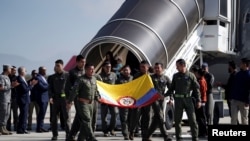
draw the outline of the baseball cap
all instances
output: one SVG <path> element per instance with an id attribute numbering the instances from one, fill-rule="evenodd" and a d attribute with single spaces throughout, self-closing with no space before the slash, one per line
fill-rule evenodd
<path id="1" fill-rule="evenodd" d="M 246 58 L 242 58 L 241 61 L 244 63 L 249 63 L 249 59 L 245 57 Z"/>
<path id="2" fill-rule="evenodd" d="M 204 62 L 202 65 L 202 68 L 204 68 L 208 67 L 208 63 Z"/>

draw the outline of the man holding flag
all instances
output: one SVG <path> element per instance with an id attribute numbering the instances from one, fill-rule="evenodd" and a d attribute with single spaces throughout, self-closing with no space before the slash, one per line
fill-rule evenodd
<path id="1" fill-rule="evenodd" d="M 169 88 L 171 84 L 171 81 L 167 75 L 166 77 L 163 73 L 163 65 L 164 64 L 156 62 L 154 66 L 154 74 L 151 75 L 151 78 L 155 88 L 161 96 L 160 98 L 153 103 L 152 102 L 152 106 L 154 113 L 153 118 L 148 131 L 148 141 L 150 137 L 153 134 L 157 127 L 159 127 L 162 135 L 163 135 L 164 139 L 164 141 L 170 141 L 173 139 L 169 138 L 169 137 L 164 121 L 163 105 L 164 103 L 164 95 L 166 87 Z"/>
<path id="2" fill-rule="evenodd" d="M 119 112 L 121 124 L 122 129 L 122 133 L 124 137 L 124 140 L 129 140 L 128 133 L 128 114 L 129 110 L 128 108 L 120 107 L 119 108 Z M 131 72 L 130 66 L 127 65 L 121 68 L 121 72 L 120 76 L 116 82 L 116 84 L 121 84 L 129 82 L 133 80 L 133 76 L 130 74 Z"/>
<path id="3" fill-rule="evenodd" d="M 147 131 L 149 127 L 151 115 L 151 106 L 150 104 L 154 102 L 160 98 L 160 95 L 154 87 L 153 83 L 150 76 L 148 72 L 149 65 L 146 61 L 142 61 L 140 65 L 140 68 L 141 72 L 136 75 L 136 79 L 134 79 L 131 81 L 117 85 L 114 85 L 106 83 L 99 81 L 97 81 L 98 90 L 100 94 L 101 98 L 99 101 L 110 106 L 116 106 L 120 108 L 132 108 L 128 110 L 130 115 L 131 114 L 129 117 L 129 132 L 130 130 L 129 139 L 133 141 L 134 133 L 135 129 L 138 124 L 140 116 L 142 116 L 142 120 L 144 121 L 141 122 L 142 128 L 142 135 L 143 141 L 149 141 Z"/>
<path id="4" fill-rule="evenodd" d="M 141 128 L 142 140 L 145 141 L 147 140 L 147 133 L 150 122 L 151 116 L 151 106 L 149 105 L 146 106 L 141 108 L 138 108 L 132 109 L 128 112 L 130 112 L 130 132 L 129 137 L 132 141 L 134 137 L 134 133 L 138 124 L 141 115 Z M 135 73 L 134 79 L 136 79 L 145 74 L 149 74 L 148 69 L 149 71 L 149 65 L 147 61 L 144 60 L 140 62 L 140 73 L 139 71 L 136 75 Z"/>
<path id="5" fill-rule="evenodd" d="M 114 132 L 116 125 L 116 120 L 118 113 L 118 108 L 115 106 L 110 105 L 103 103 L 101 103 L 101 112 L 102 130 L 103 132 L 105 137 L 109 136 L 109 131 L 110 133 L 110 135 L 115 136 L 115 130 Z M 116 73 L 112 72 L 111 73 L 112 65 L 111 67 L 111 62 L 107 61 L 106 60 L 103 64 L 102 69 L 103 69 L 101 73 L 100 72 L 100 76 L 103 82 L 109 84 L 115 84 L 117 77 Z M 109 127 L 107 124 L 107 118 L 108 110 L 110 111 L 111 117 Z"/>

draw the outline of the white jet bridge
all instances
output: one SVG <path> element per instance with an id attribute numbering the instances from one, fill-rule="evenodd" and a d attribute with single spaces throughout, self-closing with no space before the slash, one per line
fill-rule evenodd
<path id="1" fill-rule="evenodd" d="M 106 52 L 111 51 L 116 58 L 118 56 L 122 58 L 124 64 L 130 65 L 132 69 L 132 73 L 134 73 L 138 70 L 139 64 L 142 60 L 147 60 L 152 67 L 156 62 L 160 62 L 164 64 L 165 74 L 171 78 L 176 71 L 176 68 L 175 64 L 176 60 L 182 58 L 186 60 L 188 69 L 195 63 L 201 64 L 204 58 L 214 57 L 225 58 L 231 57 L 236 55 L 235 49 L 236 45 L 237 25 L 237 15 L 239 2 L 235 0 L 126 0 L 117 11 L 110 19 L 97 33 L 88 44 L 84 46 L 80 53 L 86 57 L 87 62 L 91 62 L 95 64 L 97 73 L 101 72 L 101 65 L 106 58 L 105 57 Z M 173 112 L 174 108 L 165 106 L 166 121 L 166 125 L 168 129 L 172 127 L 173 123 Z M 216 102 L 221 102 L 221 99 Z"/>

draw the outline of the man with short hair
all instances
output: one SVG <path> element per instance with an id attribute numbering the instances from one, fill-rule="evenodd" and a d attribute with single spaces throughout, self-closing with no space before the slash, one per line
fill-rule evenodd
<path id="1" fill-rule="evenodd" d="M 33 87 L 36 83 L 37 85 L 37 80 L 34 80 L 30 81 L 30 84 L 28 84 L 25 78 L 26 74 L 26 68 L 22 66 L 18 68 L 18 72 L 17 81 L 19 84 L 16 88 L 17 93 L 18 93 L 17 97 L 17 101 L 20 113 L 19 114 L 19 120 L 17 128 L 17 134 L 29 134 L 29 132 L 27 130 L 28 112 L 30 100 L 30 91 Z"/>
<path id="2" fill-rule="evenodd" d="M 212 90 L 213 90 L 214 80 L 214 75 L 211 73 L 209 71 L 208 63 L 204 62 L 201 67 L 204 72 L 205 70 L 205 77 L 207 84 L 207 92 L 206 90 L 207 97 L 207 101 L 205 105 L 205 111 L 207 119 L 207 124 L 209 125 L 216 124 L 218 124 L 213 121 L 218 121 L 217 116 L 214 120 L 214 102 Z"/>
<path id="3" fill-rule="evenodd" d="M 165 96 L 169 96 L 173 95 L 175 100 L 174 105 L 175 108 L 174 115 L 175 126 L 176 138 L 177 141 L 182 141 L 181 132 L 181 124 L 183 112 L 184 108 L 186 112 L 189 120 L 190 128 L 191 126 L 192 141 L 198 141 L 198 125 L 196 121 L 195 112 L 195 107 L 200 108 L 201 106 L 201 101 L 200 97 L 199 84 L 194 74 L 188 71 L 186 67 L 186 63 L 184 59 L 178 59 L 176 62 L 176 67 L 178 71 L 178 72 L 173 75 L 172 82 L 170 87 L 165 95 Z M 195 99 L 196 103 L 194 105 L 192 98 L 191 93 Z M 170 102 L 172 101 L 171 99 Z"/>
<path id="4" fill-rule="evenodd" d="M 229 110 L 229 115 L 231 118 L 231 96 L 232 90 L 234 83 L 233 85 L 235 77 L 235 76 L 237 72 L 237 70 L 236 65 L 234 61 L 229 61 L 228 64 L 228 73 L 230 74 L 228 80 L 226 84 L 223 84 L 220 82 L 217 83 L 217 86 L 220 86 L 225 89 L 225 99 L 227 102 Z"/>
<path id="5" fill-rule="evenodd" d="M 170 141 L 173 139 L 168 135 L 167 130 L 164 121 L 164 115 L 163 111 L 164 105 L 164 97 L 165 89 L 170 87 L 171 83 L 171 81 L 169 77 L 163 74 L 163 64 L 158 62 L 156 62 L 154 66 L 154 72 L 151 76 L 152 81 L 154 85 L 154 87 L 161 96 L 160 98 L 151 104 L 152 106 L 153 111 L 154 111 L 152 123 L 150 124 L 148 132 L 148 138 L 146 139 L 150 140 L 149 139 L 156 129 L 159 127 L 162 135 L 163 135 L 164 139 L 164 141 Z"/>
<path id="6" fill-rule="evenodd" d="M 46 77 L 46 67 L 42 66 L 41 65 L 38 69 L 38 73 L 36 78 L 38 81 L 38 82 L 34 87 L 36 95 L 36 102 L 38 103 L 39 107 L 39 112 L 37 118 L 37 124 L 36 131 L 37 133 L 48 132 L 48 130 L 44 129 L 44 120 L 48 105 L 49 97 L 48 92 L 48 88 L 49 86 L 47 81 L 45 77 Z"/>
<path id="7" fill-rule="evenodd" d="M 63 115 L 65 127 L 66 137 L 67 138 L 71 127 L 70 114 L 70 110 L 66 109 L 66 102 L 65 85 L 69 75 L 63 69 L 63 60 L 59 59 L 55 61 L 55 67 L 54 65 L 55 71 L 56 72 L 52 75 L 51 75 L 48 84 L 49 82 L 49 93 L 50 101 L 52 108 L 51 117 L 52 115 L 52 120 L 51 124 L 52 134 L 53 136 L 51 140 L 57 140 L 58 134 L 58 115 L 59 113 Z"/>
<path id="8" fill-rule="evenodd" d="M 0 73 L 0 115 L 3 115 L 1 116 L 0 117 L 0 134 L 4 135 L 8 135 L 12 134 L 11 132 L 6 129 L 6 127 L 7 121 L 10 115 L 11 97 L 11 88 L 12 86 L 16 86 L 18 85 L 15 80 L 15 82 L 12 82 L 16 84 L 11 84 L 11 82 L 8 76 L 11 72 L 11 70 L 12 66 L 8 65 L 3 65 L 3 71 L 1 75 Z"/>
<path id="9" fill-rule="evenodd" d="M 83 55 L 79 54 L 81 55 L 77 55 L 76 60 L 76 67 L 75 67 L 69 71 L 69 76 L 67 80 L 65 88 L 65 89 L 66 96 L 67 100 L 70 95 L 70 91 L 71 91 L 73 86 L 77 79 L 85 74 L 85 70 L 84 68 L 86 63 L 86 59 Z M 80 123 L 77 111 L 76 111 L 73 122 L 71 126 L 71 128 L 68 136 L 66 140 L 69 141 L 75 141 L 75 137 L 78 132 L 80 129 Z M 77 109 L 77 105 L 74 103 L 75 109 Z M 75 99 L 74 102 L 75 103 L 77 102 L 77 99 Z"/>
<path id="10" fill-rule="evenodd" d="M 11 89 L 11 109 L 9 118 L 7 122 L 7 127 L 6 127 L 10 132 L 11 130 L 11 120 L 12 122 L 11 116 L 12 118 L 11 114 L 11 110 L 13 114 L 13 121 L 14 127 L 14 131 L 16 131 L 18 122 L 18 105 L 16 99 L 17 101 L 17 94 L 16 89 L 17 88 L 13 87 Z M 17 70 L 16 72 L 16 67 L 14 66 L 12 66 L 10 75 L 9 76 L 11 82 L 15 82 L 17 78 L 16 74 Z"/>
<path id="11" fill-rule="evenodd" d="M 140 119 L 141 117 L 141 131 L 142 141 L 147 141 L 148 135 L 148 130 L 151 120 L 152 113 L 151 112 L 152 110 L 151 105 L 147 105 L 147 106 L 139 108 L 134 108 L 129 110 L 129 125 L 130 131 L 129 136 L 130 140 L 133 140 L 135 135 L 136 129 L 138 128 Z M 139 72 L 135 74 L 133 79 L 136 79 L 146 74 L 149 74 L 149 64 L 146 60 L 142 60 L 139 65 L 140 72 L 139 70 Z"/>
<path id="12" fill-rule="evenodd" d="M 241 124 L 246 125 L 248 125 L 249 104 L 250 78 L 250 74 L 249 67 L 250 61 L 246 58 L 242 58 L 240 64 L 240 69 L 236 74 L 234 79 L 232 91 L 231 96 L 231 124 L 236 125 L 237 125 L 238 117 L 238 112 L 240 112 L 241 118 Z"/>
<path id="13" fill-rule="evenodd" d="M 80 132 L 78 135 L 78 141 L 85 141 L 83 140 L 92 141 L 97 141 L 94 134 L 91 126 L 93 114 L 93 104 L 94 100 L 98 100 L 99 98 L 99 94 L 97 89 L 97 85 L 96 78 L 94 75 L 94 65 L 92 64 L 86 64 L 85 67 L 85 74 L 79 77 L 76 81 L 73 87 L 70 92 L 70 94 L 67 101 L 67 108 L 69 109 L 71 106 L 73 101 L 75 101 L 76 109 L 76 111 L 78 115 L 79 124 L 80 128 Z"/>
<path id="14" fill-rule="evenodd" d="M 102 130 L 103 132 L 105 137 L 109 136 L 109 133 L 110 131 L 110 135 L 115 136 L 115 130 L 114 132 L 116 125 L 116 118 L 118 114 L 118 108 L 114 106 L 108 105 L 104 103 L 101 103 L 101 112 Z M 111 84 L 115 84 L 115 83 L 117 79 L 117 75 L 113 72 L 111 72 L 112 66 L 111 67 L 111 62 L 107 61 L 103 63 L 102 67 L 103 71 L 99 74 L 101 78 L 101 79 L 104 83 Z M 108 126 L 107 117 L 108 111 L 109 111 L 111 116 L 109 125 Z"/>
<path id="15" fill-rule="evenodd" d="M 30 96 L 30 101 L 28 115 L 28 125 L 27 129 L 28 131 L 32 130 L 32 122 L 33 118 L 32 120 L 33 112 L 34 108 L 35 108 L 36 116 L 38 116 L 39 110 L 39 106 L 35 99 L 37 99 L 34 97 L 36 97 L 34 89 L 31 89 Z M 32 70 L 31 75 L 31 79 L 28 80 L 27 83 L 30 84 L 30 82 L 36 79 L 37 74 L 36 70 Z"/>
<path id="16" fill-rule="evenodd" d="M 129 140 L 128 122 L 128 120 L 129 109 L 128 108 L 120 107 L 119 106 L 119 111 L 121 126 L 122 133 L 124 137 L 124 140 Z M 116 82 L 116 84 L 122 84 L 127 83 L 133 80 L 133 76 L 131 74 L 131 69 L 129 65 L 126 65 L 122 67 L 120 71 L 121 72 L 119 77 Z"/>

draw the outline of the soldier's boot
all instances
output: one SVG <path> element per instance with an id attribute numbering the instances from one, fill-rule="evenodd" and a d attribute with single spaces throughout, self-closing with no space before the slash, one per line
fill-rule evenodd
<path id="1" fill-rule="evenodd" d="M 134 140 L 134 133 L 130 132 L 129 134 L 129 138 L 130 140 Z"/>
<path id="2" fill-rule="evenodd" d="M 9 131 L 8 133 L 5 129 L 5 126 L 1 126 L 0 129 L 1 134 L 4 135 L 9 135 Z"/>
<path id="3" fill-rule="evenodd" d="M 110 135 L 115 136 L 116 136 L 116 134 L 114 130 L 111 130 L 110 133 Z"/>
<path id="4" fill-rule="evenodd" d="M 12 135 L 12 131 L 11 133 L 9 130 L 7 130 L 6 126 L 4 126 L 4 130 L 10 135 Z"/>
<path id="5" fill-rule="evenodd" d="M 166 136 L 164 137 L 164 141 L 172 141 L 173 140 L 172 137 Z"/>
<path id="6" fill-rule="evenodd" d="M 9 131 L 11 131 L 11 125 L 9 124 L 7 124 L 6 129 Z"/>
<path id="7" fill-rule="evenodd" d="M 88 139 L 86 140 L 93 141 L 99 141 L 95 138 L 91 138 L 93 139 Z"/>
<path id="8" fill-rule="evenodd" d="M 17 123 L 14 123 L 14 131 L 17 131 Z"/>
<path id="9" fill-rule="evenodd" d="M 75 137 L 68 135 L 68 138 L 67 136 L 66 141 L 77 141 L 75 138 Z"/>
<path id="10" fill-rule="evenodd" d="M 153 141 L 151 139 L 147 138 L 143 138 L 142 141 Z"/>

